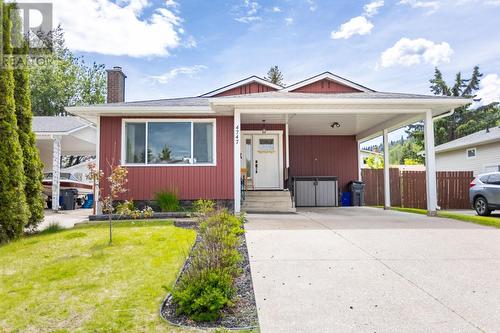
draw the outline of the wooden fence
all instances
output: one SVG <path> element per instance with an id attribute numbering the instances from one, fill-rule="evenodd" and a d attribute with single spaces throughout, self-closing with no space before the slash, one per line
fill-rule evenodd
<path id="1" fill-rule="evenodd" d="M 396 168 L 390 168 L 390 175 L 391 199 L 391 205 L 396 207 L 419 208 L 425 209 L 427 204 L 426 201 L 426 171 L 401 171 Z M 470 208 L 468 195 L 469 191 L 469 185 L 473 178 L 473 171 L 458 171 L 456 172 L 437 172 L 437 185 L 438 205 L 443 209 L 466 209 Z M 362 169 L 362 178 L 365 183 L 365 199 L 366 205 L 377 206 L 384 206 L 384 177 L 382 169 Z"/>

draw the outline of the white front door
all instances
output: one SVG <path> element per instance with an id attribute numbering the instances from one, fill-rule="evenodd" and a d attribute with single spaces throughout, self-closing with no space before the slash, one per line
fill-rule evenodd
<path id="1" fill-rule="evenodd" d="M 280 176 L 279 141 L 279 135 L 275 134 L 257 134 L 253 136 L 253 180 L 255 189 L 279 189 L 281 185 Z"/>

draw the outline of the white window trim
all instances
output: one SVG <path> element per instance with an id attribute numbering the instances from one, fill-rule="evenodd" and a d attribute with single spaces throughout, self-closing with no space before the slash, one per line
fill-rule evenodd
<path id="1" fill-rule="evenodd" d="M 473 159 L 477 157 L 477 151 L 476 147 L 472 147 L 470 148 L 466 148 L 466 158 L 469 159 Z M 470 150 L 474 150 L 474 156 L 469 156 L 469 151 L 472 151 Z"/>
<path id="2" fill-rule="evenodd" d="M 217 166 L 217 137 L 216 118 L 157 118 L 153 119 L 147 118 L 122 118 L 121 135 L 121 154 L 120 158 L 122 166 L 131 167 L 198 167 Z M 164 123 L 173 122 L 182 122 L 191 123 L 191 160 L 193 159 L 194 149 L 194 143 L 193 138 L 194 134 L 193 129 L 194 123 L 213 123 L 213 163 L 188 164 L 184 163 L 168 164 L 147 164 L 147 153 L 145 157 L 145 163 L 126 163 L 126 136 L 125 125 L 128 123 L 145 123 L 146 125 L 145 143 L 147 152 L 148 136 L 148 123 L 152 123 L 154 122 L 160 122 Z"/>

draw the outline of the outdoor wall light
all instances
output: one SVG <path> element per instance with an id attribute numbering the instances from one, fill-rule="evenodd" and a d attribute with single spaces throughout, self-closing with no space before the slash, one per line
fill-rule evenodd
<path id="1" fill-rule="evenodd" d="M 339 128 L 341 126 L 338 122 L 334 122 L 329 126 L 332 128 Z"/>
<path id="2" fill-rule="evenodd" d="M 262 134 L 266 134 L 265 121 L 266 120 L 262 120 L 262 126 L 263 124 L 262 130 Z"/>

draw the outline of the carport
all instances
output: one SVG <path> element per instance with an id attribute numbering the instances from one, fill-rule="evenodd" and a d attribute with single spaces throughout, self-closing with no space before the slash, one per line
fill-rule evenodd
<path id="1" fill-rule="evenodd" d="M 61 157 L 66 155 L 81 156 L 96 156 L 97 131 L 93 124 L 80 118 L 71 116 L 61 117 L 51 117 L 41 116 L 33 118 L 33 130 L 36 136 L 36 143 L 39 150 L 41 159 L 44 165 L 44 172 L 50 172 L 53 174 L 52 191 L 52 202 L 59 202 L 60 186 Z M 56 211 L 60 208 L 54 204 L 52 209 Z"/>
<path id="2" fill-rule="evenodd" d="M 334 164 L 336 173 L 344 173 L 344 188 L 346 181 L 361 180 L 362 159 L 358 156 L 361 143 L 382 135 L 384 147 L 384 179 L 385 209 L 390 208 L 389 145 L 388 133 L 418 121 L 424 121 L 425 154 L 427 170 L 426 178 L 427 208 L 429 215 L 436 215 L 437 206 L 436 175 L 434 145 L 434 121 L 439 118 L 452 115 L 455 108 L 468 104 L 469 100 L 463 98 L 380 92 L 376 92 L 351 83 L 346 83 L 357 87 L 364 92 L 330 94 L 289 92 L 309 83 L 307 81 L 276 92 L 270 92 L 214 98 L 210 101 L 212 108 L 219 112 L 232 112 L 234 116 L 234 156 L 241 156 L 245 153 L 241 144 L 246 131 L 266 133 L 277 130 L 282 133 L 284 152 L 280 153 L 279 172 L 280 178 L 289 173 L 296 175 L 302 161 L 309 166 L 307 173 L 313 171 L 316 163 L 324 172 Z M 240 212 L 241 185 L 240 174 L 243 161 L 239 158 L 234 158 L 234 181 L 235 211 Z M 339 174 L 304 174 L 301 176 L 339 176 Z M 311 138 L 316 140 L 313 144 L 306 144 Z M 350 145 L 357 142 L 357 148 L 353 149 Z M 307 155 L 312 151 L 317 151 L 316 155 Z M 330 157 L 328 163 L 319 164 Z M 283 188 L 282 184 L 277 184 L 278 189 Z M 336 147 L 333 153 L 331 147 Z"/>

